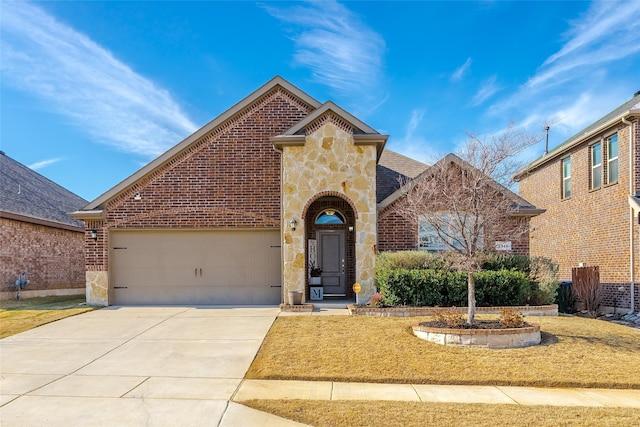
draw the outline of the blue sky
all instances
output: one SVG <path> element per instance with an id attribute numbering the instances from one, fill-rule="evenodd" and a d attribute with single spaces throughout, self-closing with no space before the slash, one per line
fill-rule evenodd
<path id="1" fill-rule="evenodd" d="M 640 89 L 640 2 L 521 1 L 301 2 L 198 1 L 192 2 L 104 2 L 98 1 L 18 2 L 0 1 L 0 91 L 0 149 L 15 159 L 88 200 L 94 199 L 278 74 L 321 102 L 332 100 L 380 132 L 391 135 L 386 147 L 424 162 L 431 162 L 462 145 L 467 131 L 487 135 L 498 133 L 511 121 L 532 131 L 540 131 L 545 122 L 551 122 L 550 143 L 551 148 L 624 102 Z M 531 160 L 543 153 L 543 143 L 523 154 Z"/>

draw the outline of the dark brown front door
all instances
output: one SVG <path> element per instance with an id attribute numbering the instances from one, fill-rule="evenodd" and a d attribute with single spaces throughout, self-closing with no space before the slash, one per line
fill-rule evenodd
<path id="1" fill-rule="evenodd" d="M 322 270 L 322 283 L 325 296 L 346 296 L 345 277 L 345 230 L 322 230 L 318 232 L 318 260 Z"/>

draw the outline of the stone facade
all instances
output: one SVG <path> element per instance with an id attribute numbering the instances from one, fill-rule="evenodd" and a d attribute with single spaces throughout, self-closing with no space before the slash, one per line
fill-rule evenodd
<path id="1" fill-rule="evenodd" d="M 5 218 L 0 218 L 0 281 L 1 286 L 0 292 L 15 296 L 17 273 L 28 272 L 32 274 L 28 277 L 29 283 L 23 296 L 28 297 L 32 291 L 41 291 L 36 295 L 43 296 L 49 294 L 53 294 L 62 289 L 80 289 L 84 287 L 83 266 L 84 262 L 83 235 L 82 231 L 75 231 Z"/>
<path id="2" fill-rule="evenodd" d="M 324 196 L 332 196 L 347 201 L 355 213 L 355 280 L 361 284 L 363 298 L 373 294 L 375 290 L 373 282 L 374 276 L 376 234 L 376 202 L 375 195 L 376 163 L 376 145 L 355 145 L 352 130 L 328 113 L 329 119 L 317 129 L 306 136 L 304 146 L 284 146 L 282 156 L 282 222 L 287 223 L 292 217 L 298 221 L 297 230 L 293 231 L 288 227 L 283 227 L 283 283 L 285 291 L 294 290 L 303 291 L 307 273 L 306 253 L 307 237 L 304 231 L 306 212 L 312 202 Z M 353 283 L 346 283 L 349 288 Z"/>
<path id="3" fill-rule="evenodd" d="M 640 161 L 637 145 L 633 154 L 635 162 L 635 171 L 630 170 L 630 127 L 619 121 L 614 124 L 593 134 L 554 157 L 521 175 L 519 184 L 520 194 L 540 208 L 546 209 L 546 213 L 531 219 L 531 235 L 530 240 L 531 254 L 549 257 L 560 265 L 559 275 L 561 280 L 571 280 L 571 268 L 583 264 L 600 267 L 600 280 L 602 284 L 603 305 L 630 309 L 630 207 L 628 201 L 629 194 L 635 194 L 638 188 L 638 172 Z M 590 148 L 594 143 L 603 142 L 614 134 L 618 134 L 618 181 L 609 183 L 603 181 L 601 188 L 591 189 L 591 167 Z M 571 197 L 562 198 L 562 160 L 566 158 L 571 158 Z M 632 226 L 635 266 L 633 274 L 637 283 L 640 270 L 640 260 L 638 253 L 639 236 L 637 214 Z M 636 283 L 635 309 L 640 311 L 640 302 Z M 638 139 L 638 119 L 633 121 L 633 131 Z M 636 179 L 630 190 L 630 179 L 635 175 Z M 624 291 L 618 290 L 622 286 Z"/>

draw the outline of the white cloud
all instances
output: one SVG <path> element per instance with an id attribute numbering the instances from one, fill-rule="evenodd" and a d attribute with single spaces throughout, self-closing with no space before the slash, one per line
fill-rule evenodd
<path id="1" fill-rule="evenodd" d="M 468 57 L 464 64 L 458 68 L 454 71 L 451 76 L 451 81 L 457 81 L 461 80 L 466 73 L 470 67 L 472 63 L 472 61 L 471 57 Z"/>
<path id="2" fill-rule="evenodd" d="M 1 56 L 4 81 L 43 100 L 55 111 L 71 118 L 73 123 L 98 141 L 115 147 L 121 151 L 149 156 L 156 156 L 178 142 L 197 128 L 180 108 L 168 92 L 134 71 L 86 36 L 63 24 L 40 8 L 27 2 L 2 2 Z"/>
<path id="3" fill-rule="evenodd" d="M 27 166 L 29 168 L 33 170 L 38 170 L 45 167 L 63 160 L 63 158 L 51 158 L 53 159 L 48 159 L 37 162 Z"/>
<path id="4" fill-rule="evenodd" d="M 520 124 L 539 126 L 544 122 L 551 122 L 550 148 L 554 147 L 630 98 L 629 81 L 637 81 L 637 75 L 625 74 L 624 68 L 617 65 L 640 55 L 640 20 L 636 19 L 640 11 L 640 1 L 618 2 L 594 1 L 583 15 L 571 22 L 569 30 L 565 33 L 566 41 L 562 47 L 543 61 L 534 74 L 513 94 L 496 102 L 487 111 L 492 116 L 513 118 Z"/>
<path id="5" fill-rule="evenodd" d="M 334 89 L 337 94 L 354 99 L 358 97 L 361 105 L 363 96 L 369 103 L 378 103 L 374 98 L 385 98 L 379 95 L 384 72 L 384 57 L 386 46 L 382 36 L 366 25 L 358 16 L 341 4 L 334 1 L 318 1 L 284 8 L 269 6 L 264 6 L 268 13 L 281 21 L 295 26 L 291 38 L 295 43 L 294 64 L 311 69 L 314 80 Z"/>
<path id="6" fill-rule="evenodd" d="M 471 102 L 472 106 L 476 106 L 480 105 L 493 96 L 497 92 L 501 89 L 496 83 L 497 77 L 494 75 L 488 79 L 483 82 L 480 88 L 473 97 Z"/>
<path id="7" fill-rule="evenodd" d="M 390 142 L 389 148 L 399 153 L 427 164 L 433 164 L 439 159 L 443 157 L 445 153 L 437 150 L 435 144 L 430 144 L 424 136 L 420 135 L 417 131 L 422 123 L 425 113 L 425 109 L 413 109 L 406 125 L 405 132 L 403 136 L 399 138 L 393 138 Z"/>

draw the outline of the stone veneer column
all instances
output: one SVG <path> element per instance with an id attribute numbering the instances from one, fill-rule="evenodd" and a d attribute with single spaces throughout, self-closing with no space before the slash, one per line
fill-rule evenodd
<path id="1" fill-rule="evenodd" d="M 107 306 L 108 304 L 108 272 L 104 271 L 86 271 L 86 299 L 87 303 L 92 305 Z"/>
<path id="2" fill-rule="evenodd" d="M 362 285 L 361 300 L 365 300 L 375 292 L 374 281 L 376 230 L 376 145 L 354 145 L 353 135 L 329 121 L 307 137 L 304 146 L 287 146 L 283 148 L 282 165 L 282 177 L 283 289 L 285 301 L 289 290 L 303 291 L 305 284 L 305 264 L 306 248 L 304 214 L 303 210 L 309 201 L 320 193 L 329 192 L 342 195 L 352 201 L 356 210 L 356 222 L 355 226 L 356 280 Z M 297 220 L 297 227 L 295 231 L 291 230 L 289 222 L 293 217 Z M 345 286 L 353 286 L 348 282 Z"/>

